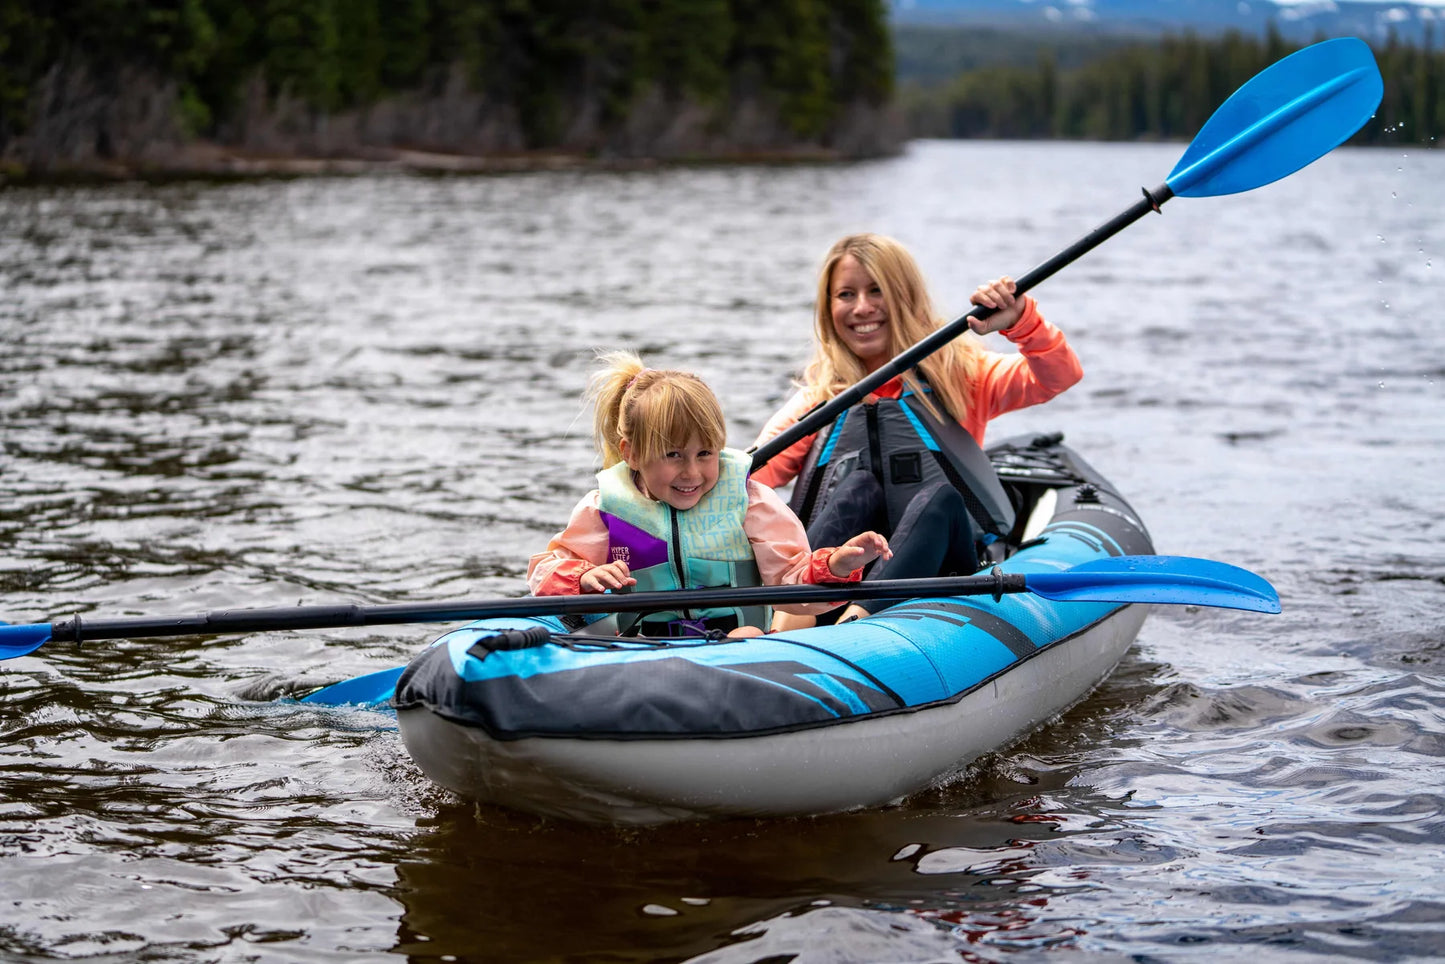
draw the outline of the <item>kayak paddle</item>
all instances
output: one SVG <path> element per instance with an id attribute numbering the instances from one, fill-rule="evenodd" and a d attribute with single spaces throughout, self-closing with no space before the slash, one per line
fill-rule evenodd
<path id="1" fill-rule="evenodd" d="M 1221 562 L 1182 556 L 1122 556 L 1094 561 L 1059 572 L 1031 573 L 994 572 L 980 575 L 816 585 L 744 587 L 568 596 L 535 596 L 443 602 L 365 606 L 352 604 L 216 611 L 189 615 L 87 619 L 77 616 L 50 623 L 0 625 L 0 660 L 28 655 L 47 642 L 223 634 L 402 623 L 461 621 L 497 617 L 665 611 L 689 608 L 943 596 L 1030 593 L 1054 600 L 1194 605 L 1279 613 L 1279 596 L 1265 579 L 1247 570 Z"/>
<path id="2" fill-rule="evenodd" d="M 1383 81 L 1368 44 L 1352 37 L 1323 41 L 1289 55 L 1255 75 L 1226 100 L 1205 123 L 1164 182 L 1120 214 L 1016 280 L 1016 292 L 1022 294 L 1175 196 L 1200 197 L 1237 193 L 1263 186 L 1297 171 L 1346 141 L 1372 117 L 1383 95 Z M 884 383 L 914 367 L 927 356 L 969 330 L 969 319 L 988 317 L 995 310 L 978 305 L 967 314 L 930 334 L 849 388 L 804 415 L 799 421 L 754 450 L 753 472 L 800 439 L 819 431 Z"/>
<path id="3" fill-rule="evenodd" d="M 1071 601 L 1184 604 L 1278 613 L 1281 609 L 1276 592 L 1268 582 L 1256 574 L 1228 564 L 1188 557 L 1160 556 L 1125 556 L 1088 562 L 1061 572 L 986 575 L 903 580 L 885 580 L 828 587 L 830 601 L 842 588 L 853 598 L 918 598 L 1027 592 L 1054 600 Z M 379 706 L 390 701 L 405 666 L 398 666 L 331 684 L 301 698 L 299 702 L 332 706 Z M 676 593 L 636 594 L 635 598 L 664 595 L 675 597 Z M 774 587 L 788 590 L 821 587 Z M 791 601 L 805 601 L 794 594 Z"/>

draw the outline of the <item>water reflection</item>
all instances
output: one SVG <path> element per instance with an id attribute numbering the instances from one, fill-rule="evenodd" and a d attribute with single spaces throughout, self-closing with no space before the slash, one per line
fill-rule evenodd
<path id="1" fill-rule="evenodd" d="M 678 826 L 637 834 L 536 822 L 488 809 L 461 807 L 442 811 L 415 842 L 418 857 L 399 864 L 397 896 L 405 908 L 395 950 L 405 954 L 495 960 L 562 959 L 756 961 L 791 954 L 818 960 L 931 960 L 999 939 L 1042 946 L 1077 935 L 1076 925 L 1043 921 L 1050 891 L 1086 885 L 1081 880 L 1055 881 L 1030 851 L 1037 843 L 1055 838 L 1072 818 L 1015 820 L 1016 814 L 883 813 L 788 821 L 740 821 Z M 1013 804 L 1025 809 L 1038 804 L 1037 798 Z"/>

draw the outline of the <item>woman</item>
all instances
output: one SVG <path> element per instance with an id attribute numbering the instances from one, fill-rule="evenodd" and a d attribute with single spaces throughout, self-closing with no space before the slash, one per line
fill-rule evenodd
<path id="1" fill-rule="evenodd" d="M 1016 295 L 1013 280 L 1003 277 L 977 287 L 971 303 L 993 309 L 993 314 L 968 321 L 971 331 L 939 348 L 912 370 L 880 386 L 865 402 L 841 416 L 828 431 L 802 437 L 753 473 L 752 479 L 777 487 L 797 478 L 792 506 L 808 526 L 810 542 L 828 546 L 831 531 L 878 529 L 891 537 L 894 558 L 874 566 L 868 578 L 903 578 L 976 570 L 979 541 L 1006 534 L 1009 510 L 988 492 L 1001 490 L 979 451 L 988 422 L 997 415 L 1046 401 L 1079 381 L 1083 368 L 1061 332 L 1042 318 L 1032 297 Z M 846 236 L 831 247 L 820 270 L 815 311 L 815 351 L 797 392 L 763 428 L 758 445 L 778 435 L 810 409 L 838 394 L 945 324 L 932 305 L 922 273 L 910 253 L 897 241 L 874 233 Z M 999 331 L 1019 348 L 1017 354 L 988 351 L 978 336 Z M 848 607 L 842 618 L 853 618 L 879 603 Z"/>

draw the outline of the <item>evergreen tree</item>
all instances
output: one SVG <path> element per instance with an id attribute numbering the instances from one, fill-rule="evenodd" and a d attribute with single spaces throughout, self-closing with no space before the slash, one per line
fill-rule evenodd
<path id="1" fill-rule="evenodd" d="M 1041 59 L 1034 69 L 998 67 L 966 71 L 942 88 L 908 87 L 903 94 L 912 133 L 929 136 L 980 137 L 1060 137 L 1093 139 L 1188 138 L 1199 130 L 1219 105 L 1255 74 L 1293 51 L 1272 28 L 1261 41 L 1234 32 L 1208 39 L 1189 33 L 1115 49 L 1104 58 L 1061 72 L 1051 59 Z M 1401 46 L 1394 38 L 1375 54 L 1386 85 L 1380 109 L 1354 140 L 1360 144 L 1385 140 L 1429 143 L 1445 125 L 1445 64 L 1430 44 L 1429 32 L 1425 49 Z"/>
<path id="2" fill-rule="evenodd" d="M 33 0 L 0 0 L 0 149 L 13 137 L 24 132 L 29 125 L 26 110 L 32 83 L 54 56 L 51 40 L 54 34 L 53 22 L 45 13 L 44 8 Z"/>
<path id="3" fill-rule="evenodd" d="M 379 5 L 379 25 L 382 42 L 380 76 L 382 88 L 391 91 L 410 89 L 420 84 L 431 57 L 430 6 L 427 0 L 375 0 Z M 342 7 L 356 1 L 343 0 Z"/>
<path id="4" fill-rule="evenodd" d="M 729 91 L 728 57 L 734 40 L 733 16 L 728 0 L 649 0 L 643 8 L 646 73 L 670 94 L 690 96 L 704 103 L 718 104 L 724 101 Z"/>
<path id="5" fill-rule="evenodd" d="M 296 96 L 314 108 L 324 111 L 335 109 L 339 105 L 342 86 L 337 27 L 330 0 L 265 0 L 261 30 L 264 52 L 262 63 L 271 91 Z"/>
<path id="6" fill-rule="evenodd" d="M 892 45 L 888 30 L 887 7 L 884 0 L 834 0 L 827 8 L 827 34 L 831 48 L 829 57 L 831 85 L 837 100 L 844 103 L 860 100 L 873 105 L 882 105 L 892 96 L 895 67 Z"/>
<path id="7" fill-rule="evenodd" d="M 834 111 L 829 72 L 830 51 L 827 33 L 827 5 L 825 0 L 732 0 L 733 18 L 738 27 L 732 53 L 733 69 L 743 96 L 771 93 L 787 126 L 796 134 L 809 137 L 820 132 L 832 118 Z"/>
<path id="8" fill-rule="evenodd" d="M 637 105 L 639 92 L 655 85 L 670 97 L 705 105 L 724 126 L 728 113 L 746 102 L 770 105 L 799 142 L 823 143 L 849 103 L 883 105 L 894 96 L 894 59 L 885 0 L 67 0 L 0 0 L 0 149 L 27 133 L 42 79 L 56 70 L 115 87 L 124 70 L 173 84 L 181 123 L 194 132 L 226 137 L 254 80 L 264 77 L 266 97 L 295 97 L 317 117 L 399 94 L 433 95 L 458 72 L 494 106 L 515 111 L 531 147 L 600 145 Z M 1131 45 L 1081 37 L 1072 48 L 1057 39 L 1029 48 L 1026 57 L 993 57 L 939 85 L 903 88 L 903 107 L 915 133 L 936 136 L 1132 138 L 1191 136 L 1238 85 L 1293 50 L 1273 24 L 1261 39 L 1234 33 L 1208 39 L 1189 33 Z M 1387 85 L 1381 107 L 1357 141 L 1430 142 L 1445 128 L 1445 64 L 1429 30 L 1423 47 L 1406 46 L 1393 36 L 1376 54 Z"/>
<path id="9" fill-rule="evenodd" d="M 339 102 L 346 106 L 368 103 L 376 99 L 384 89 L 384 76 L 388 62 L 388 44 L 385 34 L 379 0 L 347 0 L 336 7 L 337 62 L 339 71 Z"/>

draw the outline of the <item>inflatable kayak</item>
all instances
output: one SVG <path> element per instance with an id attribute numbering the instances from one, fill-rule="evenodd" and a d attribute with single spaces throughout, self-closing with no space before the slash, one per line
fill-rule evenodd
<path id="1" fill-rule="evenodd" d="M 1028 594 L 911 598 L 864 619 L 744 640 L 623 638 L 575 633 L 558 616 L 493 618 L 472 622 L 441 637 L 409 664 L 398 680 L 394 704 L 404 745 L 429 779 L 465 797 L 546 815 L 608 823 L 647 824 L 703 817 L 817 814 L 887 804 L 943 780 L 1065 710 L 1106 677 L 1131 645 L 1144 619 L 1147 606 L 1096 602 L 1058 602 Z M 1053 573 L 1097 559 L 1154 552 L 1146 528 L 1122 496 L 1056 436 L 1009 439 L 988 452 L 1018 513 L 1017 531 L 992 550 L 1004 573 Z"/>

